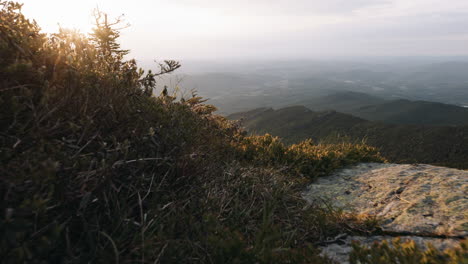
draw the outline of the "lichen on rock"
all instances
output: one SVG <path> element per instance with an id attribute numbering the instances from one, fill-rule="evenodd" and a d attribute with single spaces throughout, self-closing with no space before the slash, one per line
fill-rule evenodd
<path id="1" fill-rule="evenodd" d="M 454 241 L 467 236 L 468 232 L 468 171 L 447 168 L 421 164 L 391 164 L 364 163 L 344 169 L 330 176 L 321 178 L 309 186 L 307 190 L 303 195 L 305 199 L 311 202 L 315 200 L 326 200 L 335 206 L 347 211 L 376 216 L 380 221 L 380 225 L 384 233 L 396 236 L 410 236 L 417 239 L 422 245 L 426 242 L 435 242 L 436 248 L 442 249 L 451 245 L 455 245 Z M 350 242 L 343 245 L 335 245 L 327 246 L 324 251 L 332 255 L 339 255 L 350 250 Z M 370 238 L 348 237 L 347 240 L 357 239 L 364 243 L 384 238 L 375 236 Z M 433 240 L 437 238 L 447 237 L 446 240 Z"/>

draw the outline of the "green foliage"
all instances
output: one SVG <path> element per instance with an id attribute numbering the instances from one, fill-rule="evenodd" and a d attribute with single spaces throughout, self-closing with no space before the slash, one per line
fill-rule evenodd
<path id="1" fill-rule="evenodd" d="M 1 67 L 0 157 L 2 161 L 1 208 L 4 214 L 0 227 L 1 237 L 0 254 L 4 263 L 26 262 L 31 263 L 51 262 L 70 263 L 93 262 L 144 262 L 185 263 L 239 260 L 266 263 L 273 255 L 273 248 L 285 246 L 284 254 L 308 254 L 318 258 L 314 251 L 298 249 L 307 244 L 303 238 L 300 245 L 281 240 L 284 235 L 272 237 L 264 236 L 269 229 L 281 230 L 282 221 L 271 222 L 269 218 L 285 210 L 276 209 L 263 213 L 267 200 L 257 199 L 254 204 L 248 196 L 238 194 L 239 190 L 248 190 L 257 197 L 270 197 L 270 188 L 257 189 L 247 184 L 256 181 L 257 175 L 251 173 L 244 177 L 239 173 L 232 174 L 230 184 L 219 180 L 219 175 L 226 174 L 227 164 L 232 163 L 238 151 L 234 146 L 244 135 L 238 128 L 223 118 L 212 114 L 215 108 L 204 104 L 202 98 L 196 96 L 179 100 L 166 94 L 151 98 L 156 76 L 169 73 L 179 67 L 178 63 L 167 60 L 158 73 L 145 73 L 137 67 L 134 60 L 123 61 L 124 50 L 117 43 L 118 32 L 102 13 L 97 13 L 96 28 L 90 38 L 74 31 L 61 29 L 59 33 L 48 36 L 39 33 L 39 27 L 21 14 L 19 4 L 1 1 L 0 39 Z M 290 192 L 291 186 L 284 178 L 284 185 L 273 186 L 275 193 Z M 296 197 L 290 210 L 301 211 L 296 203 L 300 198 Z M 262 186 L 271 187 L 273 176 Z M 241 214 L 241 206 L 250 207 L 249 211 Z M 238 234 L 239 239 L 231 238 L 229 234 Z M 288 231 L 295 227 L 288 223 Z M 311 238 L 317 232 L 309 232 Z M 219 232 L 226 229 L 226 235 Z M 215 219 L 207 222 L 203 219 Z"/>
<path id="2" fill-rule="evenodd" d="M 459 248 L 451 249 L 444 252 L 439 251 L 429 244 L 426 250 L 420 248 L 411 240 L 403 242 L 399 239 L 396 239 L 391 242 L 384 241 L 381 243 L 376 243 L 369 247 L 362 246 L 357 243 L 353 244 L 353 250 L 350 255 L 350 263 L 355 264 L 391 264 L 389 263 L 410 264 L 416 263 L 425 264 L 456 264 L 467 263 L 468 259 L 468 242 L 465 240 L 461 242 Z"/>
<path id="3" fill-rule="evenodd" d="M 236 119 L 242 119 L 242 125 L 253 134 L 269 133 L 282 139 L 286 144 L 293 144 L 311 138 L 320 143 L 333 143 L 350 142 L 359 145 L 363 142 L 367 145 L 375 147 L 383 157 L 391 162 L 404 163 L 422 163 L 446 166 L 464 169 L 468 169 L 468 126 L 453 127 L 412 125 L 393 125 L 368 121 L 349 115 L 331 111 L 327 112 L 314 112 L 302 106 L 293 106 L 277 110 L 269 109 L 258 109 L 247 112 L 234 114 L 227 118 Z"/>
<path id="4" fill-rule="evenodd" d="M 209 248 L 215 263 L 331 263 L 330 261 L 317 255 L 317 251 L 311 242 L 323 239 L 344 229 L 335 219 L 344 216 L 340 213 L 327 208 L 312 207 L 305 209 L 306 203 L 296 194 L 302 188 L 304 180 L 290 177 L 271 168 L 243 167 L 238 164 L 233 164 L 227 168 L 223 174 L 215 178 L 210 185 L 205 207 L 211 208 L 210 213 L 204 217 L 210 229 L 208 240 Z"/>
<path id="5" fill-rule="evenodd" d="M 337 144 L 320 145 L 315 144 L 309 139 L 289 146 L 282 143 L 278 137 L 274 137 L 269 134 L 261 136 L 252 136 L 244 138 L 240 146 L 246 159 L 264 165 L 282 167 L 299 175 L 313 178 L 326 175 L 335 170 L 342 167 L 360 162 L 383 162 L 384 160 L 379 155 L 375 148 L 370 147 L 363 144 L 351 144 L 347 143 Z"/>
<path id="6" fill-rule="evenodd" d="M 3 263 L 238 263 L 332 263 L 319 255 L 313 244 L 345 231 L 348 217 L 332 208 L 306 204 L 299 194 L 306 182 L 298 173 L 312 177 L 325 175 L 335 168 L 360 161 L 380 160 L 372 148 L 348 145 L 334 146 L 314 145 L 309 141 L 288 148 L 272 136 L 249 137 L 233 123 L 213 114 L 214 107 L 203 103 L 203 99 L 194 95 L 190 98 L 179 98 L 163 93 L 158 97 L 152 96 L 157 75 L 170 73 L 180 66 L 176 61 L 164 61 L 158 73 L 146 72 L 138 68 L 134 60 L 123 60 L 127 50 L 121 49 L 117 41 L 119 34 L 115 22 L 109 22 L 104 14 L 98 12 L 94 31 L 90 37 L 75 31 L 61 29 L 57 34 L 47 35 L 40 33 L 38 25 L 22 16 L 19 4 L 2 1 L 0 13 L 0 170 L 2 175 L 0 188 L 2 217 L 0 224 L 0 255 Z"/>
<path id="7" fill-rule="evenodd" d="M 204 105 L 196 96 L 180 102 L 170 96 L 150 97 L 146 91 L 152 88 L 154 75 L 172 72 L 179 65 L 168 60 L 159 73 L 149 75 L 137 68 L 134 60 L 122 61 L 122 51 L 113 36 L 118 35 L 106 21 L 97 23 L 92 40 L 77 32 L 63 29 L 58 33 L 48 36 L 40 34 L 37 24 L 24 18 L 20 11 L 20 5 L 1 1 L 0 76 L 0 140 L 2 212 L 6 212 L 0 228 L 2 235 L 0 254 L 4 263 L 31 262 L 103 262 L 107 259 L 134 260 L 156 259 L 156 250 L 168 240 L 185 239 L 192 234 L 189 220 L 203 214 L 198 208 L 198 197 L 205 191 L 201 187 L 208 170 L 215 174 L 221 170 L 209 166 L 221 165 L 220 159 L 230 152 L 231 139 L 236 130 L 220 117 L 210 115 L 214 108 Z"/>

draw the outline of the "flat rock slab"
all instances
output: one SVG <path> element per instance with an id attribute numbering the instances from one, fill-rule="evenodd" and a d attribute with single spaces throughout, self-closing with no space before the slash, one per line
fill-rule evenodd
<path id="1" fill-rule="evenodd" d="M 382 221 L 382 230 L 399 233 L 409 233 L 413 235 L 435 235 L 459 237 L 465 237 L 468 233 L 468 171 L 420 164 L 410 165 L 370 163 L 363 163 L 358 165 L 344 169 L 330 176 L 321 178 L 309 186 L 308 190 L 304 194 L 304 198 L 311 202 L 315 200 L 326 200 L 337 206 L 349 211 L 378 216 Z"/>

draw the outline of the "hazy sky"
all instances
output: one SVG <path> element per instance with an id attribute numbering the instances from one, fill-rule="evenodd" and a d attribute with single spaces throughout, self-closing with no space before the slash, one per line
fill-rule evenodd
<path id="1" fill-rule="evenodd" d="M 155 58 L 193 59 L 256 58 L 264 59 L 309 58 L 328 56 L 421 56 L 468 55 L 468 0 L 124 0 L 21 0 L 25 4 L 23 11 L 29 17 L 36 19 L 46 32 L 56 32 L 58 22 L 64 27 L 77 28 L 86 33 L 91 27 L 93 9 L 97 7 L 113 16 L 124 14 L 127 22 L 131 24 L 130 28 L 123 30 L 122 47 L 131 49 L 134 57 L 141 60 L 149 60 Z"/>

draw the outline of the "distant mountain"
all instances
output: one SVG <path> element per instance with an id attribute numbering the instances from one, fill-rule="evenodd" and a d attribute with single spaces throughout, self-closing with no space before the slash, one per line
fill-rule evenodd
<path id="1" fill-rule="evenodd" d="M 341 92 L 338 92 L 321 97 L 317 98 L 313 98 L 305 102 L 305 106 L 315 111 L 333 110 L 345 113 L 354 113 L 356 109 L 367 106 L 380 104 L 386 102 L 385 100 L 379 97 L 374 96 L 363 93 L 350 91 L 345 91 Z"/>
<path id="2" fill-rule="evenodd" d="M 398 124 L 417 124 L 440 125 L 468 125 L 468 108 L 461 107 L 453 105 L 432 102 L 422 101 L 396 100 L 374 105 L 361 107 L 352 112 L 359 117 L 374 121 L 381 121 Z"/>
<path id="3" fill-rule="evenodd" d="M 468 108 L 453 105 L 434 102 L 422 101 L 413 101 L 401 99 L 397 100 L 385 100 L 381 98 L 363 93 L 353 92 L 339 92 L 322 97 L 310 99 L 304 105 L 315 111 L 333 110 L 349 114 L 372 121 L 379 121 L 396 124 L 410 124 L 433 125 L 443 126 L 446 125 L 468 125 Z"/>
<path id="4" fill-rule="evenodd" d="M 376 63 L 308 61 L 300 62 L 267 62 L 204 64 L 198 69 L 193 68 L 185 74 L 167 76 L 158 80 L 155 93 L 159 94 L 165 86 L 178 91 L 185 97 L 190 96 L 193 89 L 202 97 L 209 99 L 209 103 L 217 106 L 220 114 L 230 114 L 260 107 L 283 107 L 295 105 L 303 105 L 315 111 L 334 110 L 357 116 L 361 116 L 359 108 L 364 106 L 379 105 L 389 100 L 404 99 L 415 101 L 438 102 L 461 106 L 468 105 L 468 61 L 453 61 L 439 62 L 435 61 L 429 62 L 410 63 L 406 61 L 400 61 Z M 364 111 L 362 118 L 387 121 L 386 119 L 371 115 Z M 450 125 L 459 123 L 450 121 L 451 111 L 448 117 L 442 116 L 445 121 L 436 125 Z M 411 115 L 404 123 L 423 124 L 417 116 L 411 119 Z M 390 118 L 389 121 L 398 123 L 399 118 Z"/>
<path id="5" fill-rule="evenodd" d="M 460 126 L 456 127 L 446 126 L 402 125 L 387 124 L 380 122 L 367 121 L 354 116 L 333 111 L 319 112 L 314 112 L 303 106 L 296 106 L 275 110 L 267 107 L 242 113 L 237 113 L 227 117 L 231 119 L 241 120 L 242 125 L 251 133 L 256 134 L 269 133 L 282 138 L 287 143 L 294 143 L 307 138 L 311 138 L 316 141 L 323 142 L 330 142 L 349 141 L 353 142 L 365 140 L 367 144 L 377 147 L 384 157 L 394 162 L 417 163 L 427 163 L 468 169 L 468 126 Z"/>
<path id="6" fill-rule="evenodd" d="M 337 80 L 346 80 L 354 82 L 370 82 L 374 83 L 376 82 L 380 82 L 384 80 L 388 80 L 394 78 L 396 74 L 391 72 L 385 71 L 376 71 L 364 69 L 356 69 L 342 72 L 331 72 L 323 75 L 329 78 Z"/>
<path id="7" fill-rule="evenodd" d="M 421 68 L 414 72 L 408 74 L 402 77 L 410 83 L 430 83 L 434 84 L 447 83 L 453 83 L 468 82 L 468 62 L 462 61 L 449 61 L 447 62 L 437 63 L 431 64 Z"/>
<path id="8" fill-rule="evenodd" d="M 280 136 L 288 141 L 292 142 L 300 138 L 305 139 L 313 135 L 314 138 L 324 138 L 330 135 L 330 131 L 343 131 L 357 124 L 368 123 L 366 120 L 349 115 L 333 111 L 319 112 L 314 112 L 303 106 L 295 106 L 274 110 L 271 108 L 262 108 L 242 113 L 238 113 L 228 116 L 228 119 L 237 120 L 242 120 L 242 124 L 251 132 L 260 134 L 269 133 Z"/>

